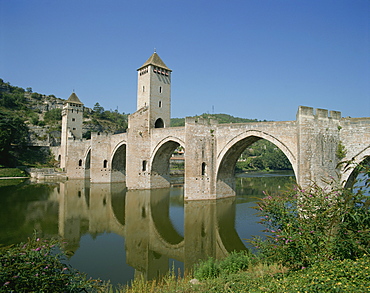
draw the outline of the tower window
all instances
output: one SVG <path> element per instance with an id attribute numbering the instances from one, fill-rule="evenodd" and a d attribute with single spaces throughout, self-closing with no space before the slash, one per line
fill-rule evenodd
<path id="1" fill-rule="evenodd" d="M 107 162 L 108 164 L 107 160 L 104 160 L 103 163 L 103 168 L 107 168 Z"/>
<path id="2" fill-rule="evenodd" d="M 142 91 L 145 92 L 145 86 L 143 86 Z"/>
<path id="3" fill-rule="evenodd" d="M 163 107 L 162 106 L 162 102 L 160 100 L 159 102 L 159 108 Z"/>
<path id="4" fill-rule="evenodd" d="M 82 160 L 80 158 L 79 163 L 79 164 L 77 165 L 82 166 Z"/>
<path id="5" fill-rule="evenodd" d="M 75 121 L 75 118 L 72 118 L 72 121 Z"/>
<path id="6" fill-rule="evenodd" d="M 159 89 L 159 93 L 162 93 L 162 87 L 160 85 Z"/>

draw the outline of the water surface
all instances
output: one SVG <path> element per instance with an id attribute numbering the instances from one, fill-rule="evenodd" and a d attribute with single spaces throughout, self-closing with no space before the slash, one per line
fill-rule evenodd
<path id="1" fill-rule="evenodd" d="M 293 185 L 295 179 L 291 173 L 261 174 L 240 174 L 236 179 L 237 197 L 218 200 L 183 202 L 183 186 L 156 190 L 126 191 L 125 184 L 94 184 L 81 180 L 73 180 L 57 183 L 30 184 L 28 181 L 0 187 L 0 243 L 5 244 L 18 243 L 24 241 L 36 231 L 43 237 L 61 237 L 65 240 L 64 249 L 71 252 L 70 262 L 72 266 L 95 278 L 110 280 L 113 284 L 130 282 L 134 277 L 140 275 L 147 279 L 151 279 L 165 273 L 172 268 L 183 271 L 192 267 L 196 262 L 209 256 L 220 258 L 224 257 L 233 250 L 245 250 L 248 246 L 246 240 L 255 235 L 261 235 L 262 226 L 256 223 L 258 219 L 252 207 L 256 205 L 256 201 L 263 196 L 263 191 L 273 195 Z"/>

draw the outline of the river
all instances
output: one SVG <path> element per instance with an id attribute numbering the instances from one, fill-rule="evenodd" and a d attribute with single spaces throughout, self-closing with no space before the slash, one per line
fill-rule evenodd
<path id="1" fill-rule="evenodd" d="M 179 185 L 167 189 L 134 191 L 126 191 L 124 184 L 93 184 L 78 180 L 59 182 L 32 183 L 28 181 L 1 180 L 0 185 L 0 243 L 6 245 L 25 241 L 36 231 L 40 237 L 60 237 L 64 239 L 63 248 L 69 252 L 71 266 L 95 278 L 110 280 L 112 284 L 125 284 L 140 275 L 147 279 L 151 279 L 165 273 L 170 269 L 183 272 L 193 266 L 196 262 L 209 256 L 222 259 L 230 251 L 248 249 L 247 239 L 251 239 L 252 235 L 261 235 L 262 226 L 257 223 L 258 219 L 253 208 L 257 200 L 263 196 L 263 191 L 273 195 L 295 184 L 293 173 L 253 173 L 237 175 L 236 179 L 237 193 L 236 197 L 213 201 L 191 201 L 183 203 L 183 187 Z"/>

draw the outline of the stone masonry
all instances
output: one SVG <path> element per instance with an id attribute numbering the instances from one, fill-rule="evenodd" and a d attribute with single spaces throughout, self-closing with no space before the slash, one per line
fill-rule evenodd
<path id="1" fill-rule="evenodd" d="M 351 164 L 346 168 L 337 166 L 340 160 L 337 156 L 338 146 L 344 147 L 346 154 L 342 161 L 351 160 L 358 163 L 370 157 L 370 118 L 342 118 L 340 112 L 299 106 L 296 121 L 242 123 L 238 124 L 219 124 L 215 121 L 197 118 L 186 118 L 185 127 L 170 127 L 171 91 L 171 71 L 155 52 L 138 70 L 138 84 L 137 111 L 129 116 L 128 132 L 121 134 L 108 134 L 94 133 L 89 140 L 82 139 L 82 113 L 83 105 L 74 93 L 66 102 L 63 112 L 61 147 L 55 152 L 61 163 L 61 167 L 65 169 L 68 178 L 90 178 L 90 182 L 125 182 L 128 189 L 148 189 L 169 187 L 169 160 L 174 150 L 181 145 L 185 151 L 185 200 L 217 199 L 234 195 L 234 167 L 244 149 L 259 139 L 269 140 L 282 150 L 292 164 L 297 182 L 304 187 L 313 182 L 324 184 L 322 180 L 340 175 L 344 185 L 356 166 Z"/>

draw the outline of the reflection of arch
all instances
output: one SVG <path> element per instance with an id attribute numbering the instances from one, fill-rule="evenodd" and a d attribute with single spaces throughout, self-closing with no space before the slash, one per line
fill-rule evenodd
<path id="1" fill-rule="evenodd" d="M 220 245 L 219 246 L 222 251 L 224 248 L 224 254 L 230 253 L 234 251 L 239 251 L 246 250 L 246 247 L 237 232 L 235 228 L 236 208 L 236 202 L 234 197 L 232 198 L 220 199 L 216 202 L 218 227 L 218 234 L 220 241 Z M 247 226 L 250 223 L 246 223 Z"/>
<path id="2" fill-rule="evenodd" d="M 90 169 L 91 159 L 91 148 L 89 148 L 86 153 L 85 156 L 85 169 L 88 170 Z"/>
<path id="3" fill-rule="evenodd" d="M 295 174 L 297 174 L 297 165 L 295 156 L 284 143 L 279 140 L 271 135 L 261 131 L 251 130 L 253 131 L 247 131 L 235 137 L 226 144 L 217 157 L 218 166 L 217 173 L 217 179 L 221 180 L 225 179 L 226 181 L 231 177 L 233 177 L 235 165 L 241 154 L 248 146 L 261 139 L 265 139 L 269 141 L 279 148 L 283 152 L 290 162 L 293 168 Z"/>
<path id="4" fill-rule="evenodd" d="M 117 223 L 121 224 L 122 225 L 121 230 L 124 228 L 126 219 L 125 218 L 126 193 L 126 189 L 121 186 L 123 185 L 119 184 L 111 184 L 111 208 L 113 213 L 112 217 L 116 219 Z"/>
<path id="5" fill-rule="evenodd" d="M 160 118 L 158 118 L 155 122 L 155 128 L 164 128 L 164 121 Z"/>
<path id="6" fill-rule="evenodd" d="M 170 189 L 158 189 L 156 190 L 152 190 L 151 193 L 150 202 L 151 214 L 156 231 L 164 241 L 162 242 L 172 245 L 178 245 L 184 240 L 183 238 L 174 227 L 170 219 L 169 209 L 170 207 Z"/>

